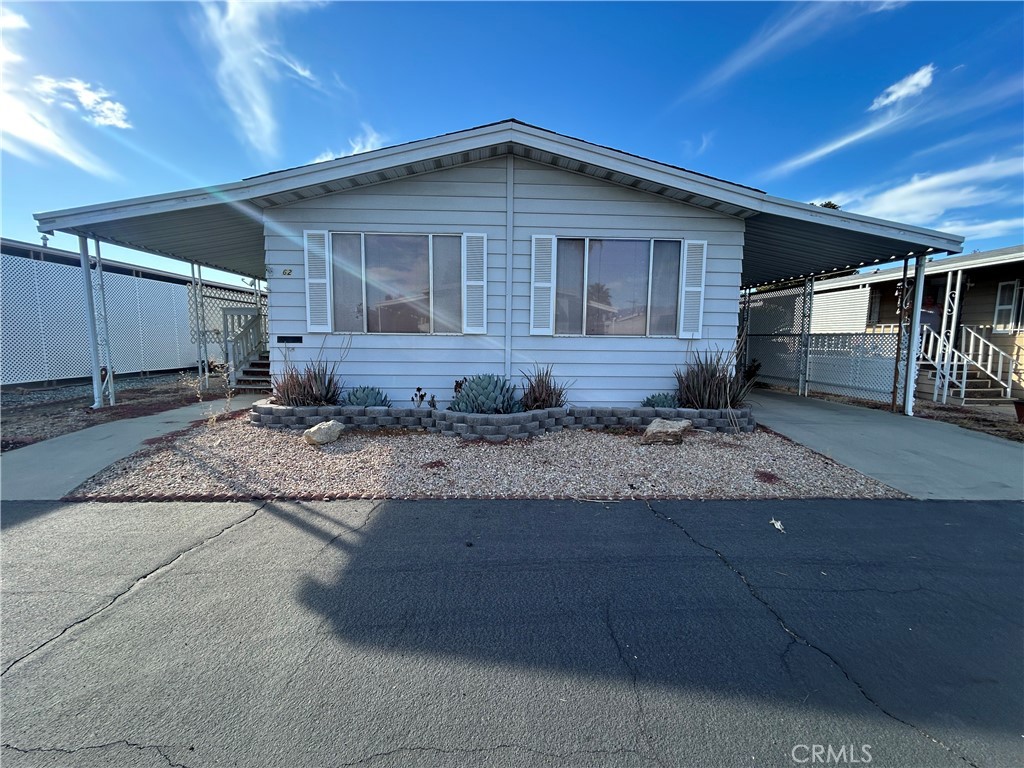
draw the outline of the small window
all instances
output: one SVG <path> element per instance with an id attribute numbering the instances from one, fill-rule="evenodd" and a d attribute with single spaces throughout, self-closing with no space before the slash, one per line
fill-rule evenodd
<path id="1" fill-rule="evenodd" d="M 997 285 L 996 302 L 993 323 L 993 331 L 999 333 L 1013 333 L 1019 323 L 1018 298 L 1018 280 L 1013 282 L 1002 282 Z"/>

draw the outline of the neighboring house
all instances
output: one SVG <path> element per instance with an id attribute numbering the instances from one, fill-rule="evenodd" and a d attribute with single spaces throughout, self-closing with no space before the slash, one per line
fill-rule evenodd
<path id="1" fill-rule="evenodd" d="M 1024 245 L 930 261 L 925 267 L 924 305 L 935 305 L 931 321 L 940 335 L 944 329 L 955 349 L 969 360 L 980 379 L 991 378 L 991 387 L 997 386 L 996 378 L 1005 384 L 1013 362 L 1013 389 L 1018 396 L 1024 389 Z M 898 310 L 902 270 L 890 268 L 816 282 L 814 289 L 812 332 L 886 332 L 892 332 L 900 322 Z M 993 376 L 981 376 L 981 369 L 989 370 Z"/>
<path id="2" fill-rule="evenodd" d="M 397 402 L 405 402 L 418 385 L 447 401 L 455 379 L 483 372 L 515 377 L 535 364 L 553 364 L 556 378 L 574 382 L 569 399 L 578 404 L 634 405 L 649 393 L 673 387 L 673 371 L 702 352 L 735 348 L 741 286 L 932 253 L 960 251 L 962 237 L 781 199 L 756 190 L 509 120 L 403 145 L 264 175 L 232 184 L 36 215 L 40 231 L 60 230 L 269 280 L 269 339 L 272 367 L 345 358 L 339 369 L 347 385 L 379 385 Z"/>
<path id="3" fill-rule="evenodd" d="M 7 385 L 66 380 L 90 376 L 92 368 L 80 255 L 35 243 L 0 237 L 0 384 Z M 192 281 L 185 276 L 104 258 L 102 269 L 111 362 L 116 374 L 177 370 L 196 366 L 199 358 L 195 327 L 199 320 L 211 360 L 224 361 L 223 336 L 225 307 L 255 307 L 255 293 L 226 284 L 205 282 L 198 307 Z"/>

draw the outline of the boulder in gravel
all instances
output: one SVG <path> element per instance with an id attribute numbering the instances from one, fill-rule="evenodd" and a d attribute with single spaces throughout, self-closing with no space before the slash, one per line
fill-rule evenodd
<path id="1" fill-rule="evenodd" d="M 658 443 L 677 444 L 682 442 L 683 433 L 692 427 L 692 422 L 688 420 L 669 420 L 661 418 L 655 418 L 647 428 L 641 439 L 641 444 L 653 444 Z"/>
<path id="2" fill-rule="evenodd" d="M 311 445 L 323 445 L 337 440 L 345 429 L 345 425 L 337 421 L 332 420 L 325 422 L 319 423 L 308 429 L 303 433 L 303 437 L 306 442 Z"/>

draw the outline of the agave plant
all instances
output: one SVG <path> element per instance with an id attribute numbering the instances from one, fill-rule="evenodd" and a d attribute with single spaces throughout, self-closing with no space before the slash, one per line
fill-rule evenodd
<path id="1" fill-rule="evenodd" d="M 641 402 L 641 407 L 648 408 L 678 408 L 678 401 L 676 393 L 670 392 L 663 392 L 661 393 L 655 393 L 648 396 Z"/>
<path id="2" fill-rule="evenodd" d="M 492 374 L 484 374 L 465 378 L 458 392 L 452 400 L 449 409 L 453 411 L 468 413 L 495 414 L 517 413 L 523 411 L 523 404 L 515 395 L 516 386 L 507 380 Z"/>
<path id="3" fill-rule="evenodd" d="M 352 389 L 345 395 L 345 404 L 351 406 L 374 407 L 391 407 L 392 404 L 389 398 L 383 391 L 376 387 L 368 386 L 361 386 Z"/>

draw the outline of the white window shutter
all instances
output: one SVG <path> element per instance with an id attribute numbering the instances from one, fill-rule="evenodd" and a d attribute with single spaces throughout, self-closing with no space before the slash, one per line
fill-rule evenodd
<path id="1" fill-rule="evenodd" d="M 703 303 L 707 248 L 707 241 L 684 241 L 683 258 L 681 268 L 681 292 L 679 338 L 690 339 L 701 338 L 703 313 Z"/>
<path id="2" fill-rule="evenodd" d="M 531 318 L 530 335 L 553 335 L 554 329 L 555 289 L 556 261 L 556 237 L 547 235 L 535 235 L 532 239 L 532 268 L 531 275 L 532 283 L 530 313 Z"/>
<path id="3" fill-rule="evenodd" d="M 464 334 L 487 334 L 487 245 L 486 234 L 473 234 L 467 233 L 462 235 L 462 272 L 463 276 L 462 295 L 463 318 L 462 322 Z"/>
<path id="4" fill-rule="evenodd" d="M 304 231 L 307 331 L 313 333 L 328 333 L 332 332 L 331 266 L 328 243 L 329 237 L 327 231 Z"/>

